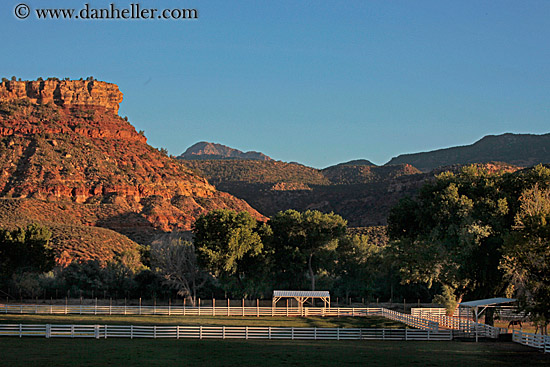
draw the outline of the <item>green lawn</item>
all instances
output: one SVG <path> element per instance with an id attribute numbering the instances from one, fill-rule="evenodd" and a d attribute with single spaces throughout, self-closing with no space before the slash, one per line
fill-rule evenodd
<path id="1" fill-rule="evenodd" d="M 0 323 L 8 324 L 17 324 L 21 323 L 32 324 L 79 324 L 144 325 L 182 325 L 191 326 L 195 325 L 210 326 L 261 326 L 284 327 L 325 327 L 330 328 L 335 327 L 358 328 L 408 328 L 404 324 L 381 317 L 310 317 L 306 318 L 298 317 L 265 317 L 189 316 L 140 316 L 132 315 L 126 316 L 120 315 L 106 316 L 84 315 L 34 315 L 0 314 Z"/>
<path id="2" fill-rule="evenodd" d="M 377 367 L 396 366 L 514 366 L 550 366 L 550 355 L 545 355 L 537 351 L 514 343 L 494 342 L 475 343 L 471 342 L 393 342 L 371 341 L 315 341 L 205 340 L 99 339 L 84 339 L 0 338 L 0 366 L 60 366 L 149 366 L 192 366 L 210 367 L 221 366 L 313 366 L 317 367 L 330 366 L 373 366 Z"/>

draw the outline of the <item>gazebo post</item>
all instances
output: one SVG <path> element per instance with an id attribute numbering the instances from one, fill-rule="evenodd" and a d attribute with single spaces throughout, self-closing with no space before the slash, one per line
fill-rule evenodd
<path id="1" fill-rule="evenodd" d="M 475 325 L 476 341 L 477 344 L 478 340 L 478 311 L 478 307 L 477 305 L 474 309 L 475 315 L 475 321 L 476 319 Z"/>

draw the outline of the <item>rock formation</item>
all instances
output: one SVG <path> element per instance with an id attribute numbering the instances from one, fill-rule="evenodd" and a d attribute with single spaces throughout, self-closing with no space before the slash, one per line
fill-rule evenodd
<path id="1" fill-rule="evenodd" d="M 265 219 L 244 201 L 218 191 L 204 177 L 199 176 L 177 160 L 146 144 L 146 138 L 124 119 L 116 114 L 123 96 L 116 85 L 104 82 L 47 80 L 27 82 L 4 82 L 0 84 L 0 165 L 2 172 L 0 179 L 0 201 L 26 203 L 15 205 L 0 205 L 0 223 L 39 222 L 58 229 L 59 225 L 103 227 L 117 231 L 142 244 L 147 244 L 156 234 L 176 230 L 183 231 L 190 230 L 196 218 L 209 210 L 225 208 L 249 212 L 258 219 Z"/>

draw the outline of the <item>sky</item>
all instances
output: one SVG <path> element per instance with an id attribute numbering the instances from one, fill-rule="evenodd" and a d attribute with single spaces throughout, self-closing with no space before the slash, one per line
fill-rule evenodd
<path id="1" fill-rule="evenodd" d="M 2 0 L 0 7 L 0 36 L 3 44 L 0 59 L 0 76 L 9 78 L 14 75 L 25 80 L 50 77 L 78 79 L 89 77 L 117 84 L 124 95 L 118 114 L 128 117 L 137 130 L 144 130 L 150 144 L 157 148 L 167 148 L 170 154 L 179 155 L 195 142 L 206 141 L 220 143 L 245 151 L 260 151 L 277 160 L 293 161 L 319 168 L 354 159 L 367 159 L 381 165 L 398 155 L 473 143 L 485 135 L 509 132 L 541 134 L 550 132 L 550 0 L 508 1 L 472 1 L 286 0 L 272 1 L 250 0 Z M 129 8 L 131 3 L 139 3 L 142 8 L 173 9 L 197 9 L 198 19 L 101 20 L 97 19 L 38 19 L 34 10 L 42 8 L 84 8 L 87 2 L 90 8 Z M 26 19 L 16 19 L 15 10 L 19 4 L 27 4 L 31 12 Z"/>

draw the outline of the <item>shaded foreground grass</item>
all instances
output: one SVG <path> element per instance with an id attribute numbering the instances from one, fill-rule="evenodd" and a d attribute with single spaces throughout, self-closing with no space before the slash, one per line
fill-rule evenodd
<path id="1" fill-rule="evenodd" d="M 515 343 L 493 342 L 476 343 L 470 342 L 394 342 L 372 341 L 299 341 L 251 340 L 203 340 L 99 339 L 82 339 L 0 338 L 0 366 L 107 366 L 209 366 L 311 366 L 322 367 L 371 365 L 379 367 L 392 366 L 526 366 L 549 366 L 550 356 Z"/>
<path id="2" fill-rule="evenodd" d="M 164 316 L 114 315 L 110 316 L 98 315 L 36 315 L 0 314 L 0 323 L 8 324 L 17 324 L 21 323 L 30 324 L 94 324 L 127 325 L 180 325 L 191 326 L 195 325 L 210 326 L 261 326 L 284 327 L 320 327 L 331 328 L 335 327 L 358 328 L 408 328 L 404 324 L 381 317 L 310 317 L 306 318 L 300 317 L 265 317 L 205 316 Z"/>

